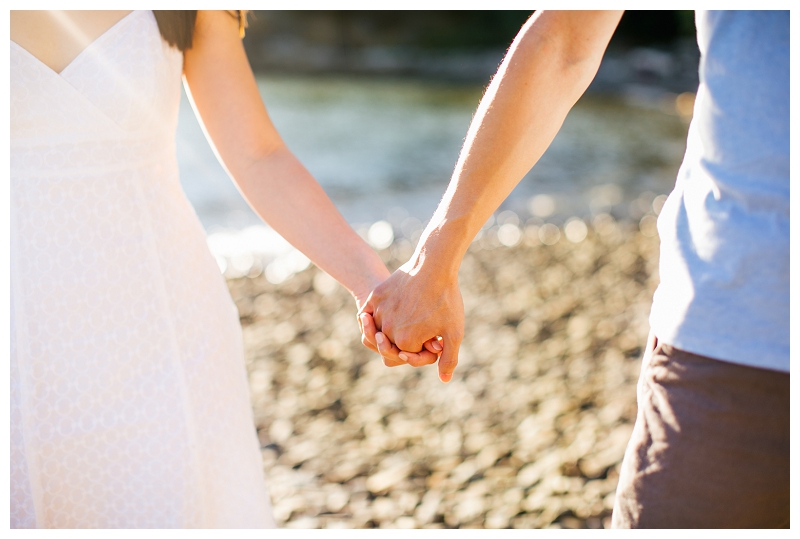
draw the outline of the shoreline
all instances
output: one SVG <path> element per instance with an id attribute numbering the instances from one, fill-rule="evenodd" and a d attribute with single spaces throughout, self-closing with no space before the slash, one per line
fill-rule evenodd
<path id="1" fill-rule="evenodd" d="M 437 380 L 435 368 L 385 368 L 378 356 L 361 346 L 353 300 L 341 286 L 313 265 L 274 285 L 262 275 L 227 280 L 241 317 L 253 408 L 276 520 L 283 527 L 485 528 L 608 527 L 620 462 L 636 415 L 635 387 L 648 328 L 649 307 L 657 283 L 658 241 L 646 219 L 640 225 L 597 218 L 582 235 L 561 230 L 558 237 L 523 232 L 516 244 L 508 248 L 486 239 L 474 243 L 461 266 L 460 281 L 465 306 L 466 334 L 454 380 L 445 386 Z M 404 261 L 402 239 L 379 253 L 392 270 Z"/>

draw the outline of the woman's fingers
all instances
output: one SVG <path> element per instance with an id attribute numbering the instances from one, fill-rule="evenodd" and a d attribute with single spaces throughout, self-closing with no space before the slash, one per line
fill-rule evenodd
<path id="1" fill-rule="evenodd" d="M 375 352 L 380 353 L 377 344 L 375 336 L 377 331 L 374 321 L 371 315 L 367 313 L 362 313 L 358 318 L 361 329 L 362 335 L 361 341 L 364 346 Z"/>
<path id="2" fill-rule="evenodd" d="M 433 353 L 426 349 L 418 353 L 402 351 L 394 344 L 381 332 L 376 332 L 375 335 L 378 351 L 384 357 L 384 364 L 388 366 L 409 365 L 416 367 L 428 365 L 435 363 L 439 357 L 437 353 Z"/>
<path id="3" fill-rule="evenodd" d="M 399 358 L 404 360 L 410 365 L 414 367 L 419 367 L 435 363 L 439 359 L 439 355 L 443 348 L 440 341 L 436 338 L 432 338 L 423 344 L 423 350 L 416 353 L 412 352 L 402 351 L 398 354 Z"/>
<path id="4" fill-rule="evenodd" d="M 438 354 L 433 353 L 428 350 L 422 350 L 421 352 L 415 353 L 402 351 L 398 354 L 399 358 L 403 359 L 410 365 L 414 367 L 419 367 L 435 363 L 439 358 Z"/>
<path id="5" fill-rule="evenodd" d="M 438 338 L 435 337 L 423 343 L 423 350 L 417 353 L 402 351 L 400 352 L 399 357 L 405 360 L 410 366 L 419 367 L 435 363 L 439 358 L 439 356 L 443 349 L 442 345 Z"/>
<path id="6" fill-rule="evenodd" d="M 419 367 L 436 363 L 442 350 L 442 344 L 436 337 L 425 342 L 421 352 L 415 353 L 402 351 L 395 345 L 382 333 L 377 330 L 373 317 L 368 313 L 361 313 L 358 317 L 359 324 L 362 332 L 362 337 L 361 341 L 364 346 L 378 353 L 382 356 L 385 365 L 391 367 L 408 364 L 415 367 Z"/>
<path id="7" fill-rule="evenodd" d="M 379 352 L 383 358 L 384 364 L 389 367 L 392 367 L 406 364 L 406 361 L 402 359 L 399 355 L 402 352 L 382 333 L 378 331 L 375 335 L 376 344 Z"/>
<path id="8" fill-rule="evenodd" d="M 430 339 L 423 344 L 424 348 L 430 352 L 437 355 L 441 353 L 443 349 L 441 337 L 435 337 Z"/>

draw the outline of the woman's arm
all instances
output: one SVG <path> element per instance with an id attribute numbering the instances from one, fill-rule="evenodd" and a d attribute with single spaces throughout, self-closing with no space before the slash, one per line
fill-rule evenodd
<path id="1" fill-rule="evenodd" d="M 184 73 L 188 93 L 209 140 L 219 157 L 245 198 L 260 217 L 317 265 L 345 286 L 355 298 L 360 308 L 373 288 L 390 274 L 377 254 L 349 226 L 318 183 L 289 150 L 275 129 L 263 104 L 240 38 L 238 20 L 224 11 L 198 11 L 192 48 L 184 53 Z"/>
<path id="2" fill-rule="evenodd" d="M 389 279 L 376 289 L 362 311 L 373 315 L 375 324 L 397 347 L 385 341 L 378 347 L 383 357 L 391 359 L 399 356 L 400 350 L 417 351 L 423 342 L 436 335 L 442 336 L 444 349 L 439 364 L 440 379 L 449 381 L 457 363 L 457 356 L 463 333 L 464 315 L 458 284 L 458 269 L 470 243 L 480 228 L 547 149 L 571 108 L 586 89 L 596 73 L 602 56 L 622 14 L 618 11 L 546 11 L 536 13 L 520 30 L 479 105 L 468 132 L 450 183 L 440 204 L 422 235 L 414 256 Z M 367 325 L 373 334 L 375 330 L 367 318 Z"/>

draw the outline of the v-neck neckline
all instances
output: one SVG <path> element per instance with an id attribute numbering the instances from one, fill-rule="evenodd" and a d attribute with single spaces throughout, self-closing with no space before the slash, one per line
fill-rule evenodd
<path id="1" fill-rule="evenodd" d="M 63 78 L 64 73 L 68 70 L 91 49 L 95 47 L 97 44 L 105 39 L 116 29 L 131 18 L 134 14 L 138 13 L 142 10 L 133 10 L 124 16 L 107 29 L 84 48 L 74 57 L 69 62 L 61 71 L 56 71 L 21 45 L 10 39 L 10 43 L 35 61 L 40 65 L 55 75 Z"/>

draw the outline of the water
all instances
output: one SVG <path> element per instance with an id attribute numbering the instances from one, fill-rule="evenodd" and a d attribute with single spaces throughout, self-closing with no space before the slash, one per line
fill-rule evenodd
<path id="1" fill-rule="evenodd" d="M 395 235 L 412 235 L 432 214 L 448 182 L 473 113 L 482 95 L 483 87 L 412 80 L 380 80 L 355 78 L 283 77 L 258 77 L 259 90 L 277 129 L 290 148 L 322 185 L 349 223 L 367 237 L 370 224 L 383 219 L 391 224 Z M 671 191 L 685 146 L 686 124 L 674 111 L 674 101 L 637 102 L 635 106 L 620 99 L 586 96 L 574 107 L 548 151 L 497 211 L 513 212 L 521 224 L 535 213 L 543 220 L 562 226 L 571 216 L 586 219 L 600 212 L 610 213 L 619 218 L 641 218 L 656 195 Z M 211 151 L 185 97 L 181 104 L 177 142 L 182 184 L 208 234 L 212 250 L 224 260 L 256 250 L 271 258 L 288 254 L 292 249 L 261 223 L 245 202 Z M 294 255 L 298 268 L 306 262 Z M 385 229 L 374 234 L 386 240 Z"/>

